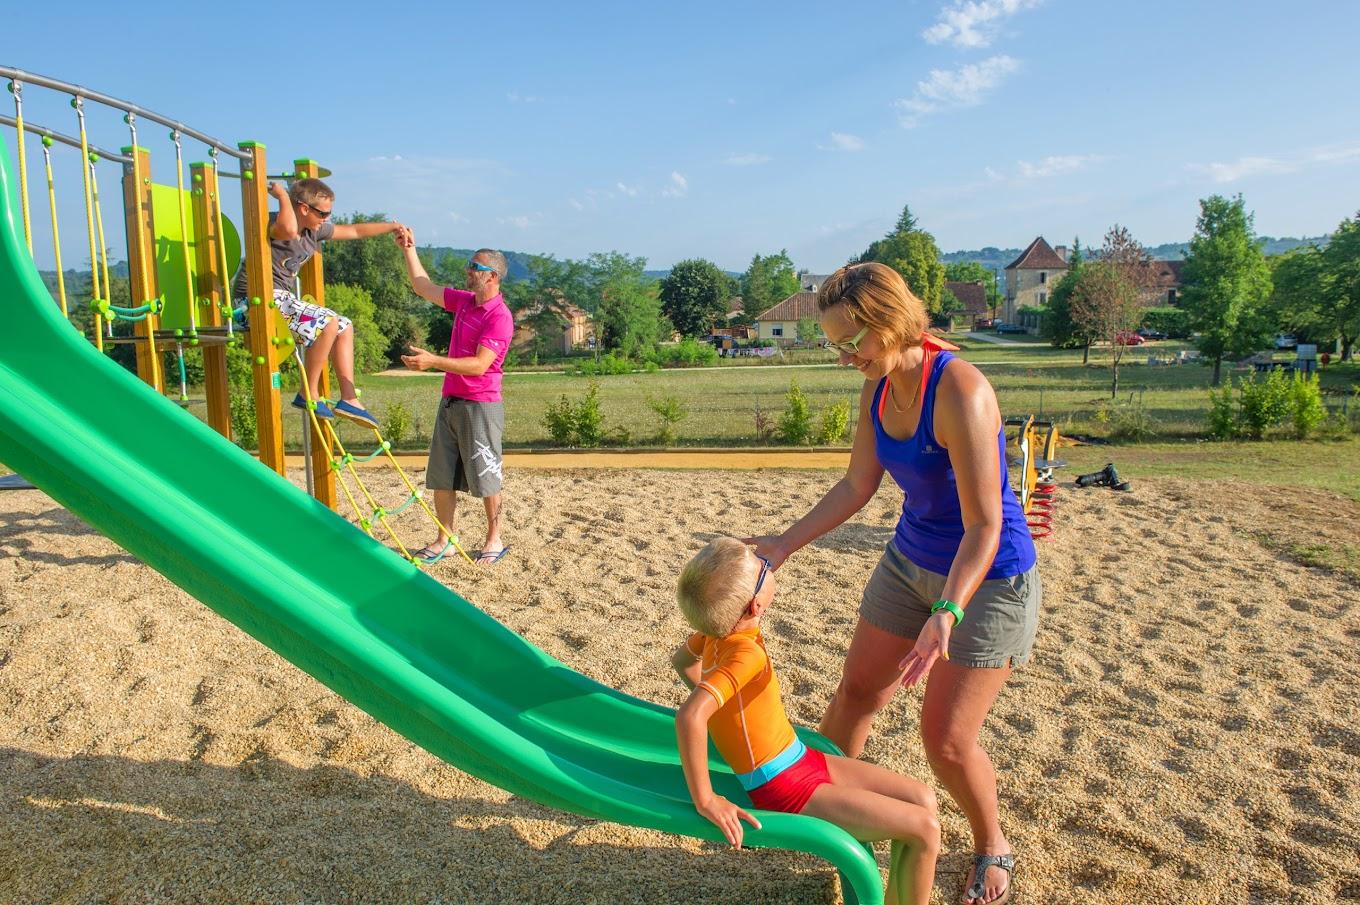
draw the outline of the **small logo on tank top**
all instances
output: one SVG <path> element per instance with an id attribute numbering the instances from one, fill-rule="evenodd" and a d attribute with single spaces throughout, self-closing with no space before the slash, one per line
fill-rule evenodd
<path id="1" fill-rule="evenodd" d="M 923 453 L 928 454 L 938 453 L 943 451 L 929 443 L 926 443 L 923 448 Z"/>

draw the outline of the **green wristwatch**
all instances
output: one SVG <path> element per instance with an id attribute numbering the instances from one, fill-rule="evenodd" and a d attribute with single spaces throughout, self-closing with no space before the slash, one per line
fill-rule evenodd
<path id="1" fill-rule="evenodd" d="M 955 620 L 955 627 L 962 623 L 964 616 L 964 610 L 956 604 L 948 600 L 940 599 L 931 608 L 931 615 L 943 610 L 951 614 Z"/>

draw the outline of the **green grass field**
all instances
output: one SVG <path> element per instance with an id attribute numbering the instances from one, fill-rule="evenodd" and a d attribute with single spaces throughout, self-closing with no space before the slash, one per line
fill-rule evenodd
<path id="1" fill-rule="evenodd" d="M 661 423 L 646 402 L 672 394 L 685 402 L 690 414 L 678 427 L 680 446 L 740 446 L 756 444 L 756 407 L 772 422 L 785 407 L 790 382 L 796 379 L 816 411 L 840 400 L 855 400 L 862 379 L 855 371 L 830 364 L 777 367 L 768 364 L 749 368 L 732 367 L 660 371 L 597 378 L 606 428 L 626 429 L 630 446 L 653 443 Z M 995 386 L 1003 414 L 1014 415 L 1029 413 L 1057 420 L 1063 433 L 1108 438 L 1112 432 L 1109 370 L 1105 350 L 1094 350 L 1090 366 L 1081 366 L 1081 351 L 1056 350 L 1051 347 L 965 343 L 964 355 L 983 370 Z M 1195 440 L 1204 435 L 1212 368 L 1202 365 L 1150 366 L 1146 363 L 1151 348 L 1163 356 L 1185 346 L 1180 343 L 1160 343 L 1127 352 L 1122 368 L 1118 404 L 1143 408 L 1154 441 Z M 538 447 L 550 444 L 542 416 L 550 403 L 565 395 L 574 401 L 585 395 L 591 379 L 552 372 L 511 372 L 504 377 L 508 447 Z M 369 376 L 360 381 L 365 402 L 380 417 L 399 401 L 413 413 L 414 429 L 401 445 L 415 450 L 426 444 L 439 392 L 437 375 Z M 1347 396 L 1360 382 L 1360 364 L 1330 366 L 1322 379 L 1332 407 L 1348 406 L 1354 419 L 1360 417 L 1356 402 Z M 290 445 L 298 439 L 298 419 L 292 418 L 288 430 Z"/>

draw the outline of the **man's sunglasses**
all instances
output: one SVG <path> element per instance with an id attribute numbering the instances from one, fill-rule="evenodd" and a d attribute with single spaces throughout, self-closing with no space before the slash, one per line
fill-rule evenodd
<path id="1" fill-rule="evenodd" d="M 303 202 L 315 216 L 324 221 L 330 217 L 332 212 L 331 210 L 322 210 L 310 204 Z"/>
<path id="2" fill-rule="evenodd" d="M 828 347 L 842 353 L 850 355 L 857 355 L 859 351 L 859 344 L 865 338 L 869 331 L 869 327 L 865 326 L 852 338 L 843 342 L 828 341 Z"/>
<path id="3" fill-rule="evenodd" d="M 469 271 L 496 273 L 496 268 L 474 261 L 469 261 L 466 268 Z"/>

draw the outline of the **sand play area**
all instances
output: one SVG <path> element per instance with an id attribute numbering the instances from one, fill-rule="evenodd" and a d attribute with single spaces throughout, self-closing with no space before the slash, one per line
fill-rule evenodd
<path id="1" fill-rule="evenodd" d="M 835 871 L 814 857 L 762 850 L 732 852 L 711 844 L 577 818 L 512 796 L 449 767 L 371 719 L 226 622 L 35 490 L 0 493 L 0 903 L 839 903 Z M 1039 547 L 1046 598 L 1035 656 L 1004 690 L 983 732 L 999 773 L 1003 820 L 1020 859 L 1015 887 L 1022 903 L 1360 903 L 1360 585 L 1353 577 L 1299 564 L 1280 551 L 1287 542 L 1355 543 L 1360 505 L 1340 497 L 1217 482 L 1141 481 L 1131 494 L 1071 488 L 1070 476 L 1059 494 L 1056 537 Z M 676 568 L 716 531 L 750 535 L 784 527 L 838 477 L 831 471 L 508 470 L 508 557 L 491 570 L 446 560 L 431 573 L 571 667 L 634 695 L 674 706 L 683 698 L 667 657 L 686 631 L 671 599 Z M 887 485 L 862 515 L 790 560 L 765 630 L 793 719 L 815 725 L 836 685 L 862 587 L 889 536 L 900 497 Z M 865 756 L 931 782 L 916 733 L 919 691 L 903 692 L 880 719 Z M 963 817 L 940 789 L 945 842 L 935 900 L 957 902 L 970 847 Z M 390 501 L 405 495 L 393 476 L 371 474 Z M 479 506 L 462 529 L 475 548 L 483 522 Z M 410 536 L 429 533 L 414 508 L 401 516 Z"/>

